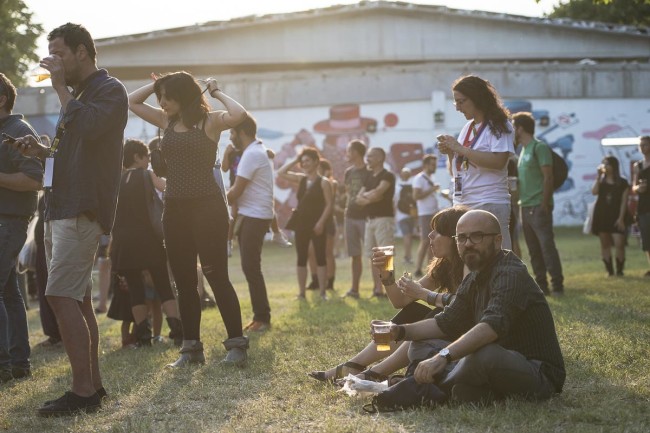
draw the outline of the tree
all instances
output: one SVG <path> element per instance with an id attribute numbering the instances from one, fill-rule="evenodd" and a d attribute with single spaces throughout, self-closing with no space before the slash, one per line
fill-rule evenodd
<path id="1" fill-rule="evenodd" d="M 26 82 L 26 74 L 31 64 L 39 60 L 36 54 L 37 40 L 43 32 L 43 25 L 32 22 L 33 14 L 26 6 L 23 0 L 0 0 L 0 46 L 0 72 L 4 73 L 16 86 L 24 86 Z"/>
<path id="2" fill-rule="evenodd" d="M 551 18 L 568 18 L 580 20 L 593 21 L 625 25 L 632 25 L 642 27 L 650 27 L 650 0 L 569 0 L 568 2 L 557 4 L 548 16 Z"/>

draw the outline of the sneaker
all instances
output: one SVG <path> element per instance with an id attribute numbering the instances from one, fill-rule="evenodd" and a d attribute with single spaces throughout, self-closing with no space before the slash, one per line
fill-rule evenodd
<path id="1" fill-rule="evenodd" d="M 88 397 L 83 397 L 69 391 L 67 392 L 60 398 L 52 401 L 49 405 L 45 405 L 38 410 L 39 415 L 45 417 L 71 416 L 79 412 L 92 413 L 101 408 L 101 401 L 99 395 L 96 393 Z"/>
<path id="2" fill-rule="evenodd" d="M 165 343 L 165 339 L 163 336 L 159 335 L 152 338 L 152 344 L 161 344 Z"/>
<path id="3" fill-rule="evenodd" d="M 272 241 L 277 244 L 284 248 L 288 248 L 292 246 L 293 245 L 286 237 L 283 232 L 278 232 L 273 234 L 273 236 Z"/>
<path id="4" fill-rule="evenodd" d="M 201 310 L 204 310 L 210 308 L 215 308 L 216 306 L 216 302 L 211 296 L 207 295 L 205 297 L 201 299 Z"/>
<path id="5" fill-rule="evenodd" d="M 268 330 L 271 328 L 271 324 L 266 322 L 256 321 L 251 321 L 244 329 L 244 331 L 251 332 L 263 332 Z"/>

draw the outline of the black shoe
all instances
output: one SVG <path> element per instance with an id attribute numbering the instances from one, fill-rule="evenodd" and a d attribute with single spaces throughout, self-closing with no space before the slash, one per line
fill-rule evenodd
<path id="1" fill-rule="evenodd" d="M 99 396 L 101 402 L 102 401 L 108 398 L 108 395 L 104 387 L 99 388 L 101 389 L 96 390 L 97 395 Z M 48 406 L 54 403 L 57 400 L 49 400 L 45 402 L 44 402 L 43 406 Z"/>
<path id="2" fill-rule="evenodd" d="M 208 295 L 205 296 L 205 297 L 201 299 L 201 310 L 204 310 L 210 308 L 215 308 L 216 306 L 216 301 L 213 299 Z"/>
<path id="3" fill-rule="evenodd" d="M 14 367 L 12 367 L 12 371 L 11 372 L 14 378 L 17 379 L 29 377 L 31 376 L 31 372 L 30 368 Z"/>
<path id="4" fill-rule="evenodd" d="M 38 409 L 38 415 L 46 417 L 71 416 L 79 412 L 92 413 L 101 408 L 101 401 L 99 395 L 96 393 L 88 397 L 83 397 L 69 391 L 67 392 L 60 398 L 51 402 Z"/>

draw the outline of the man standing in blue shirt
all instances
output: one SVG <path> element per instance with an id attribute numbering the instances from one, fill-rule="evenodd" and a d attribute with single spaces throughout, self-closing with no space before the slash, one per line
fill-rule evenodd
<path id="1" fill-rule="evenodd" d="M 49 274 L 46 296 L 56 316 L 66 351 L 72 367 L 72 389 L 60 398 L 46 403 L 38 412 L 43 416 L 71 415 L 77 412 L 93 412 L 101 407 L 101 400 L 106 394 L 102 384 L 98 362 L 98 330 L 91 299 L 91 273 L 100 235 L 109 233 L 112 228 L 120 180 L 123 136 L 128 114 L 127 91 L 121 83 L 96 66 L 96 52 L 93 39 L 83 26 L 69 23 L 53 30 L 48 36 L 50 55 L 41 61 L 41 65 L 51 73 L 52 86 L 58 96 L 62 106 L 56 136 L 50 149 L 38 144 L 33 136 L 26 136 L 19 139 L 16 147 L 31 156 L 37 156 L 45 161 L 45 243 Z"/>
<path id="2" fill-rule="evenodd" d="M 30 375 L 30 351 L 25 306 L 19 289 L 15 270 L 17 257 L 26 240 L 28 224 L 36 209 L 37 199 L 37 191 L 41 189 L 42 175 L 42 165 L 38 160 L 21 155 L 11 144 L 13 137 L 36 133 L 20 114 L 11 115 L 16 97 L 16 90 L 11 82 L 4 74 L 0 73 L 0 131 L 5 139 L 0 145 L 0 383 Z"/>

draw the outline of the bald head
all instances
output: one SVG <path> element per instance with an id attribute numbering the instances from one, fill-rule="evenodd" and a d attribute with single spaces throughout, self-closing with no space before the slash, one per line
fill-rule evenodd
<path id="1" fill-rule="evenodd" d="M 492 213 L 482 210 L 470 210 L 458 220 L 457 231 L 458 233 L 465 232 L 467 233 L 480 231 L 484 233 L 501 233 L 500 225 L 496 217 Z"/>

